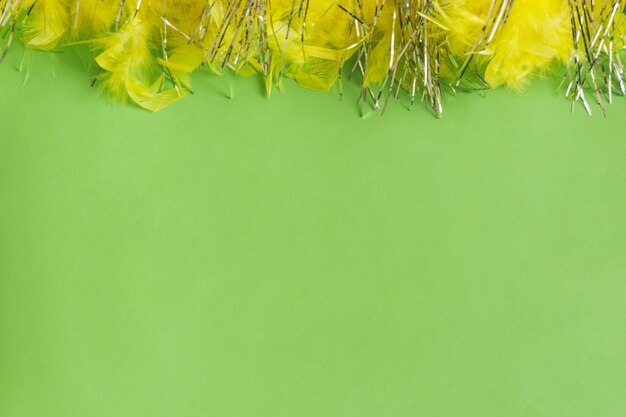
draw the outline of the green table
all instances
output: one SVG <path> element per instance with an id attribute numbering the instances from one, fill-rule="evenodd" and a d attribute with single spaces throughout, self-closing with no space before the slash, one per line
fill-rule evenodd
<path id="1" fill-rule="evenodd" d="M 521 95 L 504 90 L 447 97 L 443 119 L 437 120 L 418 104 L 408 112 L 406 100 L 391 103 L 384 117 L 356 104 L 357 83 L 347 83 L 345 99 L 309 91 L 287 82 L 285 91 L 265 98 L 261 79 L 195 75 L 193 94 L 158 114 L 110 101 L 88 85 L 91 73 L 75 54 L 31 54 L 20 73 L 21 49 L 15 48 L 0 67 L 0 417 L 618 417 L 626 414 L 626 123 L 624 98 L 609 108 L 608 118 L 586 116 L 580 107 L 573 116 L 553 81 L 537 81 Z"/>

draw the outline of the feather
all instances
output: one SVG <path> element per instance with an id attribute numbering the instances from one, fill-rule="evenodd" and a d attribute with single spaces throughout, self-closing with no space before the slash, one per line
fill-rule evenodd
<path id="1" fill-rule="evenodd" d="M 492 50 L 492 55 L 485 72 L 485 79 L 493 88 L 504 84 L 516 88 L 520 88 L 530 74 L 555 62 L 566 63 L 572 51 L 571 31 L 566 0 L 517 0 L 516 5 L 512 8 L 508 21 L 495 40 Z"/>
<path id="2" fill-rule="evenodd" d="M 69 18 L 69 7 L 68 0 L 35 0 L 31 3 L 29 2 L 22 4 L 29 9 L 29 14 L 23 24 L 23 40 L 26 47 L 39 49 L 51 49 L 55 47 L 68 28 Z"/>
<path id="3" fill-rule="evenodd" d="M 129 98 L 142 107 L 154 111 L 159 110 L 174 102 L 184 95 L 186 91 L 173 89 L 159 91 L 158 87 L 163 84 L 163 77 L 154 75 L 159 73 L 159 69 L 150 49 L 150 43 L 155 29 L 151 22 L 138 17 L 132 18 L 117 31 L 97 40 L 97 45 L 104 49 L 95 59 L 99 66 L 106 71 L 101 77 L 102 85 L 114 96 L 123 99 Z"/>

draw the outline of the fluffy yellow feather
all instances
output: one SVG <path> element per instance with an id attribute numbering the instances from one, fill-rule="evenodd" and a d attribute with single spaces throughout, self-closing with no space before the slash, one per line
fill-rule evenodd
<path id="1" fill-rule="evenodd" d="M 503 84 L 518 88 L 530 74 L 555 62 L 566 63 L 571 55 L 572 47 L 571 28 L 566 0 L 517 0 L 516 6 L 512 9 L 507 23 L 499 33 L 492 48 L 493 53 L 485 72 L 485 79 L 491 86 L 496 87 Z"/>
<path id="2" fill-rule="evenodd" d="M 69 5 L 68 0 L 30 0 L 22 5 L 30 11 L 23 24 L 24 43 L 28 48 L 45 49 L 51 49 L 57 46 L 58 43 L 67 30 L 69 25 Z"/>

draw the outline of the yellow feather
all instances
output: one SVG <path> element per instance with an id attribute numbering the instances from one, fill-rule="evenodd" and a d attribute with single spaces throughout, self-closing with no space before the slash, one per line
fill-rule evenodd
<path id="1" fill-rule="evenodd" d="M 57 46 L 58 42 L 65 33 L 68 26 L 69 18 L 69 9 L 68 0 L 38 0 L 31 3 L 32 4 L 25 3 L 23 7 L 32 7 L 30 15 L 27 18 L 23 25 L 23 40 L 26 47 L 39 49 L 51 49 Z"/>
<path id="2" fill-rule="evenodd" d="M 502 29 L 495 41 L 493 47 L 493 54 L 485 72 L 485 79 L 493 88 L 504 84 L 518 89 L 530 74 L 555 62 L 566 63 L 571 54 L 572 48 L 571 28 L 566 0 L 518 0 L 512 10 L 507 23 Z"/>
<path id="3" fill-rule="evenodd" d="M 89 39 L 107 32 L 113 26 L 119 7 L 119 1 L 107 0 L 69 0 L 71 8 L 70 21 L 69 21 L 72 38 L 77 39 Z"/>

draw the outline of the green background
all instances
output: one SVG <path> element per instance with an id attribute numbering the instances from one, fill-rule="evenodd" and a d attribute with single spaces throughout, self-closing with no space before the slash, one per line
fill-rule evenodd
<path id="1" fill-rule="evenodd" d="M 345 98 L 303 90 L 288 81 L 285 92 L 264 97 L 262 79 L 195 75 L 195 93 L 158 114 L 110 101 L 88 85 L 91 73 L 75 54 L 32 54 L 18 73 L 22 52 L 16 47 L 0 67 L 0 417 L 488 417 L 614 417 L 626 415 L 626 105 L 622 98 L 609 109 L 609 118 L 588 117 L 579 109 L 573 115 L 554 82 L 538 80 L 521 95 L 504 90 L 447 97 L 443 120 L 437 120 L 419 105 L 408 111 L 406 99 L 392 103 L 384 117 L 356 104 L 357 84 L 348 84 Z"/>

